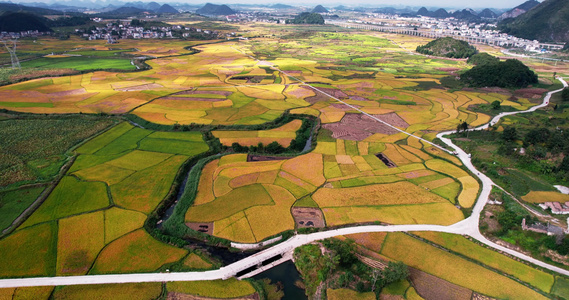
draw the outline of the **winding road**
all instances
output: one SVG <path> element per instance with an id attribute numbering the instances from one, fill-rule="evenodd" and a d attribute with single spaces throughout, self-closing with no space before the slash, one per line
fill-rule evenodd
<path id="1" fill-rule="evenodd" d="M 457 146 L 446 136 L 455 132 L 453 131 L 438 133 L 437 137 L 447 145 L 456 151 L 459 158 L 470 171 L 482 181 L 482 190 L 470 216 L 460 222 L 447 226 L 419 224 L 413 225 L 379 225 L 355 226 L 303 235 L 297 235 L 281 243 L 229 265 L 216 270 L 197 272 L 150 273 L 138 274 L 94 275 L 25 278 L 15 279 L 6 279 L 0 280 L 0 288 L 15 287 L 96 284 L 180 281 L 192 281 L 226 279 L 234 276 L 239 272 L 258 265 L 266 260 L 282 254 L 288 253 L 297 247 L 319 240 L 341 235 L 372 232 L 402 232 L 425 231 L 445 232 L 454 234 L 467 235 L 490 247 L 554 272 L 569 276 L 569 271 L 543 262 L 518 252 L 499 245 L 485 238 L 479 231 L 479 217 L 487 201 L 494 184 L 492 180 L 477 170 L 473 165 L 467 153 Z M 533 107 L 525 111 L 509 112 L 502 113 L 493 118 L 488 124 L 468 130 L 482 130 L 498 122 L 502 117 L 515 114 L 531 112 L 548 105 L 552 94 L 563 90 L 559 89 L 548 93 L 541 104 Z M 338 99 L 308 84 L 303 83 L 311 88 L 343 103 L 349 105 Z M 569 86 L 562 78 L 558 78 L 564 86 Z M 412 136 L 414 135 L 397 128 L 397 130 Z M 271 65 L 276 70 L 288 76 L 286 73 Z M 374 117 L 378 122 L 386 123 Z"/>

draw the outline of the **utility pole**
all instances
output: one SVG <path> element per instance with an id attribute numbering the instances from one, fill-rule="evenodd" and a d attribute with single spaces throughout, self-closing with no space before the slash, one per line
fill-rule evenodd
<path id="1" fill-rule="evenodd" d="M 11 48 L 7 40 L 2 40 L 3 43 L 5 47 L 10 54 L 12 66 L 13 69 L 21 69 L 21 66 L 19 61 L 16 55 L 17 43 L 17 39 L 14 40 L 10 40 L 10 42 L 12 42 Z"/>

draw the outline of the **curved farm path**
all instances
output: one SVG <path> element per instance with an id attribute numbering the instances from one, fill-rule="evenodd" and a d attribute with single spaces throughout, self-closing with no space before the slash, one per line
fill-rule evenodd
<path id="1" fill-rule="evenodd" d="M 402 232 L 425 231 L 443 232 L 463 235 L 467 235 L 492 248 L 499 250 L 543 268 L 565 275 L 569 276 L 569 271 L 543 262 L 518 252 L 499 245 L 485 238 L 479 231 L 479 220 L 480 214 L 486 203 L 491 190 L 494 184 L 492 180 L 477 170 L 472 164 L 468 154 L 445 137 L 455 131 L 446 131 L 437 135 L 443 142 L 455 150 L 463 163 L 471 172 L 482 181 L 482 190 L 470 217 L 452 225 L 448 226 L 420 224 L 410 225 L 379 225 L 355 226 L 303 235 L 297 235 L 281 243 L 229 265 L 216 270 L 196 272 L 156 273 L 104 275 L 65 276 L 10 279 L 0 280 L 0 288 L 34 286 L 43 286 L 122 283 L 179 281 L 196 281 L 222 279 L 226 279 L 234 276 L 239 272 L 281 254 L 288 253 L 298 247 L 319 240 L 342 235 L 372 232 Z M 484 130 L 491 124 L 496 124 L 503 116 L 531 112 L 548 105 L 552 94 L 563 90 L 559 89 L 548 93 L 541 104 L 524 111 L 500 113 L 487 124 L 470 130 Z M 565 88 L 569 85 L 561 78 L 557 78 L 563 83 Z M 289 75 L 273 66 L 270 67 L 288 76 Z M 318 91 L 318 89 L 307 84 L 306 85 Z M 396 130 L 404 132 L 400 128 Z"/>

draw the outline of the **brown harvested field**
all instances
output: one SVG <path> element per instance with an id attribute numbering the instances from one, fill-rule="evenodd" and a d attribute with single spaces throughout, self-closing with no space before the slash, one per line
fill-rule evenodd
<path id="1" fill-rule="evenodd" d="M 164 87 L 162 85 L 154 83 L 150 83 L 152 84 L 146 84 L 134 86 L 123 88 L 116 89 L 117 91 L 121 91 L 125 92 L 130 91 L 141 91 L 155 89 Z"/>
<path id="2" fill-rule="evenodd" d="M 219 95 L 228 96 L 232 94 L 233 93 L 229 91 L 225 91 L 207 90 L 193 90 L 189 91 L 184 91 L 173 94 L 174 95 L 184 95 L 203 94 L 214 94 Z"/>
<path id="3" fill-rule="evenodd" d="M 366 248 L 377 252 L 381 252 L 381 248 L 386 237 L 388 233 L 384 232 L 374 232 L 370 233 L 364 233 L 345 235 L 346 238 L 354 240 L 355 243 L 362 246 Z"/>
<path id="4" fill-rule="evenodd" d="M 205 233 L 211 235 L 213 235 L 214 222 L 200 222 L 192 223 L 194 222 L 189 222 L 185 225 L 192 229 L 197 231 Z"/>
<path id="5" fill-rule="evenodd" d="M 81 89 L 77 89 L 64 91 L 49 93 L 48 96 L 53 97 L 63 97 L 68 96 L 79 95 L 87 93 L 87 91 L 83 88 L 79 88 Z"/>
<path id="6" fill-rule="evenodd" d="M 300 228 L 310 227 L 321 228 L 325 227 L 325 223 L 322 211 L 318 208 L 298 207 L 292 207 L 292 214 L 295 221 L 297 227 Z"/>
<path id="7" fill-rule="evenodd" d="M 332 137 L 338 139 L 361 141 L 374 134 L 377 133 L 390 135 L 398 133 L 398 131 L 367 116 L 360 114 L 346 114 L 340 122 L 323 125 L 323 128 L 327 129 L 333 132 Z M 410 125 L 395 113 L 387 113 L 389 114 L 373 115 L 373 116 L 397 127 L 406 128 Z"/>
<path id="8" fill-rule="evenodd" d="M 173 292 L 168 292 L 167 296 L 167 300 L 219 300 L 219 298 L 202 297 L 200 296 L 186 294 Z M 260 298 L 258 294 L 254 292 L 254 294 L 238 298 L 223 298 L 226 300 L 259 300 Z"/>
<path id="9" fill-rule="evenodd" d="M 170 96 L 166 97 L 160 98 L 160 100 L 182 100 L 195 101 L 214 102 L 226 101 L 228 99 L 222 98 L 203 98 L 193 97 L 189 98 L 185 97 L 179 97 Z"/>
<path id="10" fill-rule="evenodd" d="M 472 296 L 472 291 L 463 287 L 456 285 L 444 280 L 414 268 L 409 268 L 410 274 L 410 279 L 418 294 L 426 300 L 470 300 Z"/>
<path id="11" fill-rule="evenodd" d="M 316 95 L 314 96 L 306 97 L 305 100 L 311 104 L 314 104 L 318 102 L 327 101 L 331 100 L 329 97 L 321 93 L 316 92 Z"/>

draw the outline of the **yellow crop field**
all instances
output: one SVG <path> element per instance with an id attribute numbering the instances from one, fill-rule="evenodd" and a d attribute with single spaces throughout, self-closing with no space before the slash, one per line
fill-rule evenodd
<path id="1" fill-rule="evenodd" d="M 358 223 L 379 221 L 391 224 L 424 224 L 451 225 L 464 219 L 463 213 L 452 204 L 445 201 L 445 203 L 437 203 L 406 205 L 384 206 L 352 207 L 331 207 L 322 209 L 328 226 L 333 226 Z"/>
<path id="2" fill-rule="evenodd" d="M 291 214 L 290 210 L 296 199 L 290 192 L 281 187 L 273 185 L 266 185 L 265 188 L 273 200 L 274 205 L 270 206 L 256 206 L 245 210 L 245 214 L 257 241 L 260 241 L 268 237 L 290 229 L 294 229 L 295 224 Z"/>
<path id="3" fill-rule="evenodd" d="M 255 293 L 255 289 L 249 281 L 235 279 L 235 278 L 225 280 L 203 281 L 168 282 L 165 288 L 170 292 L 193 295 L 212 298 L 237 298 L 246 296 Z"/>
<path id="4" fill-rule="evenodd" d="M 22 287 L 16 288 L 13 294 L 13 297 L 7 298 L 9 297 L 3 298 L 0 292 L 0 299 L 24 300 L 29 299 L 36 299 L 40 300 L 43 299 L 48 300 L 53 292 L 55 287 L 51 286 L 39 286 L 37 287 Z"/>
<path id="5" fill-rule="evenodd" d="M 280 127 L 271 130 L 251 131 L 212 131 L 213 135 L 218 138 L 223 145 L 230 146 L 234 143 L 237 143 L 243 146 L 255 146 L 261 143 L 267 145 L 275 141 L 279 142 L 284 147 L 288 147 L 293 139 L 296 137 L 296 132 L 302 124 L 302 120 L 294 120 Z"/>
<path id="6" fill-rule="evenodd" d="M 446 248 L 476 260 L 491 267 L 513 276 L 538 288 L 545 292 L 549 293 L 554 283 L 554 276 L 545 272 L 535 269 L 530 266 L 501 254 L 481 246 L 461 236 L 446 233 L 428 232 L 415 233 L 422 237 Z"/>
<path id="7" fill-rule="evenodd" d="M 114 207 L 104 211 L 105 226 L 104 229 L 105 243 L 107 244 L 120 237 L 126 234 L 142 227 L 147 217 L 147 216 L 142 213 L 130 210 L 121 209 L 121 208 Z"/>
<path id="8" fill-rule="evenodd" d="M 569 202 L 569 195 L 563 194 L 559 192 L 549 191 L 531 191 L 526 195 L 521 197 L 525 202 L 535 203 L 554 202 L 558 202 L 562 203 Z"/>
<path id="9" fill-rule="evenodd" d="M 89 168 L 83 169 L 73 173 L 75 175 L 86 181 L 101 181 L 105 182 L 109 185 L 115 184 L 121 181 L 135 172 L 135 171 L 113 166 L 109 164 L 102 164 Z"/>
<path id="10" fill-rule="evenodd" d="M 472 206 L 476 202 L 476 198 L 480 187 L 478 181 L 472 177 L 465 171 L 443 160 L 434 159 L 425 162 L 426 166 L 431 169 L 441 173 L 446 174 L 457 179 L 462 185 L 462 190 L 458 197 L 458 201 L 460 205 L 467 208 Z"/>
<path id="11" fill-rule="evenodd" d="M 93 213 L 85 214 L 59 220 L 57 246 L 58 250 L 57 255 L 57 275 L 82 275 L 86 274 L 98 254 L 105 245 L 105 219 L 103 210 Z"/>
<path id="12" fill-rule="evenodd" d="M 328 300 L 344 300 L 348 299 L 361 300 L 372 300 L 376 299 L 375 293 L 371 292 L 359 293 L 355 291 L 349 289 L 343 288 L 345 289 L 328 289 L 326 290 L 326 294 L 328 298 Z"/>
<path id="13" fill-rule="evenodd" d="M 281 169 L 315 186 L 319 186 L 323 184 L 325 180 L 323 173 L 323 159 L 322 155 L 314 153 L 311 153 L 303 155 L 291 159 L 284 162 Z"/>
<path id="14" fill-rule="evenodd" d="M 493 272 L 483 267 L 417 240 L 402 233 L 389 233 L 384 243 L 381 253 L 382 254 L 393 259 L 402 261 L 409 266 L 419 269 L 448 281 L 489 296 L 504 299 L 548 299 L 536 292 L 506 277 Z"/>
<path id="15" fill-rule="evenodd" d="M 387 184 L 375 184 L 358 187 L 337 189 L 331 188 L 322 188 L 316 191 L 312 197 L 317 202 L 320 207 L 357 206 L 399 205 L 404 204 L 418 204 L 447 202 L 439 196 L 428 192 L 424 189 L 406 181 Z"/>
<path id="16" fill-rule="evenodd" d="M 191 222 L 208 222 L 223 219 L 247 208 L 258 205 L 264 205 L 271 204 L 272 200 L 264 187 L 259 184 L 254 184 L 238 188 L 233 190 L 227 194 L 217 198 L 215 200 L 205 204 L 190 207 L 186 214 L 186 221 Z"/>
<path id="17" fill-rule="evenodd" d="M 112 299 L 123 300 L 134 299 L 149 300 L 158 298 L 162 292 L 162 284 L 158 282 L 154 283 L 131 283 L 95 285 L 72 285 L 59 288 L 54 291 L 53 298 L 58 300 L 87 299 Z"/>
<path id="18" fill-rule="evenodd" d="M 56 250 L 56 242 L 57 228 L 55 222 L 50 222 L 19 230 L 0 241 L 0 249 L 10 249 L 10 251 L 4 251 L 0 258 L 0 273 L 5 277 L 44 276 L 55 276 Z"/>
<path id="19" fill-rule="evenodd" d="M 240 211 L 235 214 L 226 218 L 214 221 L 214 228 L 213 235 L 230 240 L 238 242 L 247 243 L 254 243 L 257 241 L 253 233 L 250 225 L 243 211 Z"/>
<path id="20" fill-rule="evenodd" d="M 165 264 L 177 261 L 187 255 L 188 251 L 167 245 L 156 240 L 142 229 L 139 229 L 114 241 L 103 249 L 97 258 L 89 274 L 97 274 L 133 272 L 150 272 L 155 270 Z"/>
<path id="21" fill-rule="evenodd" d="M 208 163 L 202 170 L 201 174 L 197 193 L 194 201 L 194 205 L 198 205 L 207 203 L 212 201 L 216 198 L 213 193 L 213 175 L 215 171 L 218 168 L 219 158 Z"/>
<path id="22" fill-rule="evenodd" d="M 212 264 L 207 261 L 199 255 L 194 253 L 190 253 L 183 261 L 183 265 L 189 268 L 198 270 L 209 269 L 212 267 Z"/>

